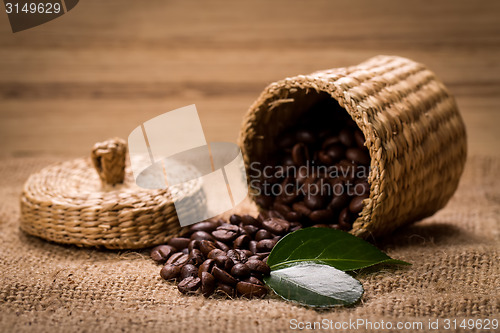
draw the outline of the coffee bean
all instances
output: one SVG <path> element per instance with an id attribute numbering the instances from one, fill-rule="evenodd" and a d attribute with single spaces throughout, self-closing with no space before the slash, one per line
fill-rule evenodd
<path id="1" fill-rule="evenodd" d="M 349 197 L 347 193 L 342 193 L 342 194 L 338 196 L 334 196 L 332 200 L 328 206 L 328 210 L 329 209 L 333 211 L 339 211 L 349 204 L 350 197 Z"/>
<path id="2" fill-rule="evenodd" d="M 207 259 L 201 264 L 198 270 L 198 276 L 201 277 L 203 272 L 207 272 L 211 273 L 212 270 L 215 265 L 215 260 L 213 259 Z"/>
<path id="3" fill-rule="evenodd" d="M 267 219 L 271 218 L 275 218 L 284 219 L 284 216 L 282 214 L 275 210 L 271 210 L 267 213 L 269 214 L 269 218 Z M 261 224 L 260 226 L 262 226 Z"/>
<path id="4" fill-rule="evenodd" d="M 200 250 L 196 249 L 194 249 L 190 251 L 189 256 L 189 262 L 197 266 L 198 266 L 204 262 L 204 258 Z"/>
<path id="5" fill-rule="evenodd" d="M 242 263 L 238 263 L 234 265 L 231 270 L 231 275 L 241 279 L 249 277 L 251 272 L 250 268 L 245 264 Z"/>
<path id="6" fill-rule="evenodd" d="M 232 286 L 222 283 L 218 283 L 216 290 L 218 292 L 226 296 L 231 298 L 236 296 L 236 293 L 235 288 L 232 287 Z"/>
<path id="7" fill-rule="evenodd" d="M 248 260 L 261 260 L 270 254 L 270 252 L 264 252 L 260 253 L 257 253 L 252 256 L 249 257 Z"/>
<path id="8" fill-rule="evenodd" d="M 268 252 L 272 250 L 272 249 L 276 243 L 276 241 L 271 239 L 266 239 L 259 241 L 257 244 L 257 251 L 260 252 Z"/>
<path id="9" fill-rule="evenodd" d="M 304 203 L 307 207 L 308 208 L 312 210 L 317 210 L 322 208 L 325 204 L 325 199 L 322 195 L 318 193 L 319 194 L 311 194 L 307 195 L 304 199 Z"/>
<path id="10" fill-rule="evenodd" d="M 184 255 L 182 252 L 177 252 L 173 254 L 172 254 L 166 262 L 168 264 L 172 264 L 178 260 L 178 259 Z"/>
<path id="11" fill-rule="evenodd" d="M 353 161 L 359 164 L 366 165 L 370 164 L 370 157 L 367 151 L 363 150 L 359 148 L 348 148 L 346 152 L 346 157 L 349 161 Z"/>
<path id="12" fill-rule="evenodd" d="M 316 140 L 313 132 L 308 130 L 303 129 L 296 132 L 295 139 L 300 142 L 308 144 L 312 144 L 315 143 Z"/>
<path id="13" fill-rule="evenodd" d="M 329 225 L 325 224 L 315 224 L 310 227 L 312 228 L 329 228 Z"/>
<path id="14" fill-rule="evenodd" d="M 249 243 L 249 250 L 253 253 L 255 254 L 257 251 L 257 243 L 259 243 L 255 240 L 251 240 Z"/>
<path id="15" fill-rule="evenodd" d="M 359 181 L 356 181 L 356 183 L 354 187 L 354 192 L 356 195 L 363 196 L 368 196 L 370 192 L 370 186 L 368 182 L 369 181 L 363 180 Z"/>
<path id="16" fill-rule="evenodd" d="M 177 286 L 179 291 L 184 294 L 194 293 L 200 286 L 201 284 L 201 278 L 197 277 L 190 276 L 182 280 Z"/>
<path id="17" fill-rule="evenodd" d="M 323 141 L 322 146 L 323 151 L 332 145 L 337 144 L 340 142 L 340 138 L 337 136 L 330 136 Z"/>
<path id="18" fill-rule="evenodd" d="M 176 279 L 179 276 L 181 269 L 180 267 L 172 264 L 166 264 L 162 269 L 161 268 L 160 275 L 163 279 L 168 280 Z"/>
<path id="19" fill-rule="evenodd" d="M 242 219 L 240 215 L 234 214 L 230 216 L 229 220 L 231 224 L 236 225 L 237 225 L 242 222 Z"/>
<path id="20" fill-rule="evenodd" d="M 255 235 L 255 233 L 260 229 L 256 226 L 252 225 L 243 225 L 242 227 L 245 232 L 251 237 L 254 237 Z"/>
<path id="21" fill-rule="evenodd" d="M 215 277 L 214 279 L 213 275 L 207 272 L 202 272 L 201 277 L 201 291 L 204 297 L 208 297 L 213 294 L 216 284 Z"/>
<path id="22" fill-rule="evenodd" d="M 181 268 L 180 273 L 179 279 L 182 280 L 183 280 L 188 277 L 192 276 L 193 277 L 198 277 L 198 269 L 195 265 L 191 264 L 186 264 Z"/>
<path id="23" fill-rule="evenodd" d="M 155 261 L 159 263 L 165 262 L 176 250 L 175 248 L 169 245 L 161 245 L 157 246 L 151 250 L 151 258 Z"/>
<path id="24" fill-rule="evenodd" d="M 252 272 L 260 273 L 264 275 L 269 275 L 270 273 L 270 268 L 267 264 L 262 261 L 258 260 L 248 260 L 246 263 L 246 264 Z"/>
<path id="25" fill-rule="evenodd" d="M 218 224 L 218 223 L 211 221 L 204 221 L 192 225 L 190 226 L 190 230 L 191 232 L 202 231 L 209 233 L 213 231 L 217 228 Z"/>
<path id="26" fill-rule="evenodd" d="M 221 255 L 225 255 L 225 252 L 221 250 L 216 248 L 217 249 L 214 249 L 208 253 L 207 258 L 211 259 L 215 259 L 217 257 Z"/>
<path id="27" fill-rule="evenodd" d="M 273 208 L 277 211 L 283 216 L 285 216 L 292 210 L 287 205 L 279 203 L 280 202 L 276 202 L 273 204 Z"/>
<path id="28" fill-rule="evenodd" d="M 216 229 L 216 230 L 212 232 L 212 236 L 216 239 L 223 242 L 230 242 L 237 238 L 239 234 L 239 227 L 234 225 L 228 224 L 220 226 Z"/>
<path id="29" fill-rule="evenodd" d="M 197 241 L 205 240 L 212 241 L 215 239 L 210 234 L 204 231 L 197 231 L 193 233 L 190 238 L 192 240 L 199 240 Z"/>
<path id="30" fill-rule="evenodd" d="M 344 129 L 340 131 L 339 136 L 341 143 L 348 147 L 350 147 L 354 145 L 354 137 L 353 133 L 349 130 L 348 129 Z"/>
<path id="31" fill-rule="evenodd" d="M 215 241 L 215 244 L 216 248 L 220 249 L 225 252 L 227 252 L 230 248 L 229 246 L 224 243 L 219 241 Z"/>
<path id="32" fill-rule="evenodd" d="M 200 241 L 196 240 L 194 240 L 190 242 L 188 248 L 189 252 L 190 252 L 194 249 L 199 249 Z"/>
<path id="33" fill-rule="evenodd" d="M 330 165 L 334 162 L 338 161 L 345 157 L 345 149 L 343 145 L 339 144 L 332 144 L 334 145 L 330 145 L 326 151 L 326 154 L 332 159 L 332 163 L 328 164 Z"/>
<path id="34" fill-rule="evenodd" d="M 336 160 L 325 151 L 320 151 L 318 154 L 318 158 L 323 164 L 327 165 L 331 165 Z"/>
<path id="35" fill-rule="evenodd" d="M 234 262 L 228 256 L 224 254 L 225 255 L 220 255 L 215 258 L 215 264 L 220 268 L 226 271 L 230 271 L 234 264 Z"/>
<path id="36" fill-rule="evenodd" d="M 262 224 L 263 228 L 274 234 L 283 234 L 287 232 L 290 226 L 289 222 L 285 220 L 277 218 L 271 218 L 262 222 Z"/>
<path id="37" fill-rule="evenodd" d="M 184 248 L 179 252 L 182 252 L 184 254 L 189 254 L 189 248 Z"/>
<path id="38" fill-rule="evenodd" d="M 258 241 L 262 240 L 263 239 L 269 239 L 273 237 L 273 234 L 267 230 L 263 229 L 260 229 L 255 235 L 255 240 Z"/>
<path id="39" fill-rule="evenodd" d="M 357 214 L 361 212 L 363 208 L 364 205 L 363 202 L 367 197 L 368 196 L 357 196 L 352 199 L 349 205 L 349 209 L 352 213 Z"/>
<path id="40" fill-rule="evenodd" d="M 349 230 L 351 227 L 352 219 L 349 212 L 348 208 L 346 207 L 340 212 L 339 217 L 339 225 L 342 230 Z"/>
<path id="41" fill-rule="evenodd" d="M 306 163 L 309 159 L 309 152 L 307 146 L 303 143 L 298 143 L 293 147 L 292 152 L 292 159 L 295 165 L 297 166 L 301 166 L 306 164 Z"/>
<path id="42" fill-rule="evenodd" d="M 254 284 L 246 282 L 238 282 L 236 286 L 237 291 L 243 296 L 247 298 L 251 298 L 256 297 L 260 298 L 264 297 L 267 293 L 267 288 L 264 286 L 256 284 Z"/>
<path id="43" fill-rule="evenodd" d="M 286 217 L 286 220 L 291 222 L 295 221 L 299 221 L 301 218 L 301 214 L 298 213 L 294 211 L 290 211 L 285 217 Z"/>
<path id="44" fill-rule="evenodd" d="M 333 220 L 334 216 L 334 215 L 332 211 L 328 209 L 325 209 L 321 210 L 317 210 L 312 212 L 309 216 L 310 220 L 317 223 L 329 223 L 336 222 Z"/>
<path id="45" fill-rule="evenodd" d="M 182 255 L 171 262 L 170 263 L 174 265 L 181 266 L 187 264 L 190 259 L 189 254 L 182 253 Z M 168 261 L 167 262 L 168 264 Z"/>
<path id="46" fill-rule="evenodd" d="M 209 252 L 213 250 L 217 248 L 216 247 L 213 242 L 204 240 L 201 240 L 199 244 L 199 248 L 203 255 L 206 257 L 207 257 Z"/>
<path id="47" fill-rule="evenodd" d="M 264 283 L 260 280 L 257 278 L 253 276 L 250 276 L 249 278 L 242 280 L 245 282 L 246 282 L 259 285 L 264 285 Z"/>
<path id="48" fill-rule="evenodd" d="M 249 250 L 245 249 L 237 249 L 234 251 L 236 251 L 240 254 L 240 258 L 243 258 L 243 256 L 245 261 L 246 261 L 248 257 L 253 255 L 253 252 Z"/>
<path id="49" fill-rule="evenodd" d="M 292 146 L 295 140 L 293 135 L 291 133 L 287 133 L 282 135 L 281 135 L 277 142 L 278 147 L 282 149 L 288 148 L 288 147 Z"/>
<path id="50" fill-rule="evenodd" d="M 260 222 L 258 220 L 253 217 L 249 215 L 243 215 L 241 218 L 241 223 L 244 225 L 250 225 L 259 226 L 260 224 Z"/>
<path id="51" fill-rule="evenodd" d="M 234 242 L 234 248 L 242 249 L 243 248 L 247 247 L 251 239 L 248 235 L 240 235 Z"/>
<path id="52" fill-rule="evenodd" d="M 189 238 L 175 237 L 176 238 L 172 238 L 168 241 L 168 245 L 172 246 L 173 247 L 178 251 L 180 251 L 185 248 L 187 248 L 191 240 Z"/>
<path id="53" fill-rule="evenodd" d="M 225 271 L 216 266 L 214 266 L 212 270 L 212 274 L 215 278 L 215 279 L 221 283 L 233 286 L 237 284 L 238 280 Z"/>
<path id="54" fill-rule="evenodd" d="M 301 216 L 306 217 L 310 215 L 312 211 L 302 202 L 296 202 L 298 203 L 294 203 L 292 207 L 294 211 L 301 215 Z"/>

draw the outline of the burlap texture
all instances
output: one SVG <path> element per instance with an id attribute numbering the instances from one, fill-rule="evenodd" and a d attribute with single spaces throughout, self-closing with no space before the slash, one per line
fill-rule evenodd
<path id="1" fill-rule="evenodd" d="M 206 332 L 270 332 L 289 331 L 292 317 L 300 321 L 318 321 L 329 318 L 335 322 L 362 319 L 373 321 L 422 321 L 425 328 L 430 318 L 499 318 L 500 308 L 499 224 L 500 218 L 500 159 L 471 157 L 456 194 L 446 207 L 431 218 L 399 231 L 376 244 L 392 256 L 413 263 L 409 268 L 396 269 L 386 268 L 359 276 L 365 289 L 361 304 L 352 308 L 341 308 L 325 311 L 317 311 L 288 303 L 272 296 L 262 300 L 224 300 L 180 295 L 174 285 L 161 280 L 159 273 L 160 268 L 149 259 L 147 252 L 119 252 L 84 249 L 50 243 L 27 235 L 19 230 L 19 198 L 22 185 L 29 174 L 57 160 L 20 158 L 0 161 L 0 323 L 1 332 L 22 332 L 27 331 L 60 332 L 99 331 Z M 245 203 L 240 210 L 256 209 L 249 203 Z"/>

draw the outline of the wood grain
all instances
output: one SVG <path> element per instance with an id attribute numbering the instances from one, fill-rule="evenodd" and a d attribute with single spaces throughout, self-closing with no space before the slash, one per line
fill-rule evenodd
<path id="1" fill-rule="evenodd" d="M 87 155 L 94 142 L 115 136 L 127 137 L 132 129 L 154 116 L 185 105 L 196 103 L 208 141 L 235 141 L 243 114 L 268 83 L 290 76 L 309 73 L 316 70 L 356 64 L 376 54 L 397 54 L 424 63 L 434 70 L 454 94 L 467 125 L 470 154 L 499 155 L 500 89 L 500 1 L 460 1 L 418 2 L 357 0 L 353 1 L 197 1 L 187 2 L 126 0 L 110 2 L 85 0 L 67 14 L 47 24 L 16 34 L 11 33 L 6 14 L 0 14 L 0 157 L 49 155 L 74 156 Z"/>

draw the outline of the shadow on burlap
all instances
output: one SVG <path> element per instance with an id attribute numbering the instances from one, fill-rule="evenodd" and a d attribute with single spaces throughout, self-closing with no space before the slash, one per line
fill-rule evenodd
<path id="1" fill-rule="evenodd" d="M 499 222 L 500 218 L 500 159 L 469 158 L 458 192 L 445 208 L 432 217 L 377 241 L 377 245 L 393 257 L 413 263 L 412 267 L 396 269 L 388 267 L 361 273 L 359 277 L 366 291 L 361 302 L 357 307 L 317 311 L 288 303 L 273 295 L 261 300 L 225 300 L 181 295 L 173 284 L 163 281 L 159 275 L 160 267 L 150 260 L 147 252 L 124 251 L 120 252 L 104 251 L 57 245 L 25 234 L 18 229 L 20 192 L 23 184 L 29 174 L 56 160 L 19 158 L 0 161 L 0 293 L 0 332 L 40 331 L 51 332 L 99 331 L 216 332 L 266 332 L 289 331 L 292 318 L 302 322 L 333 320 L 333 323 L 361 319 L 373 322 L 421 321 L 425 330 L 431 318 L 500 318 Z M 238 211 L 252 212 L 255 208 L 249 203 L 244 203 Z M 357 330 L 347 330 L 361 332 L 367 327 L 359 326 Z"/>

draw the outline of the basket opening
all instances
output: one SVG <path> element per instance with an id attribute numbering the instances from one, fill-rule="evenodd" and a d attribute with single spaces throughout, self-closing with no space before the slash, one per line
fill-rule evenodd
<path id="1" fill-rule="evenodd" d="M 347 112 L 338 102 L 327 93 L 307 89 L 289 88 L 278 93 L 262 106 L 267 121 L 257 129 L 256 137 L 261 137 L 253 161 L 260 161 L 259 170 L 254 170 L 251 165 L 249 175 L 251 181 L 260 176 L 259 186 L 256 200 L 260 207 L 290 221 L 301 222 L 303 226 L 316 225 L 351 230 L 353 222 L 358 218 L 363 206 L 362 201 L 368 197 L 370 188 L 368 182 L 370 159 L 368 151 L 364 145 L 365 140 L 362 132 Z"/>

